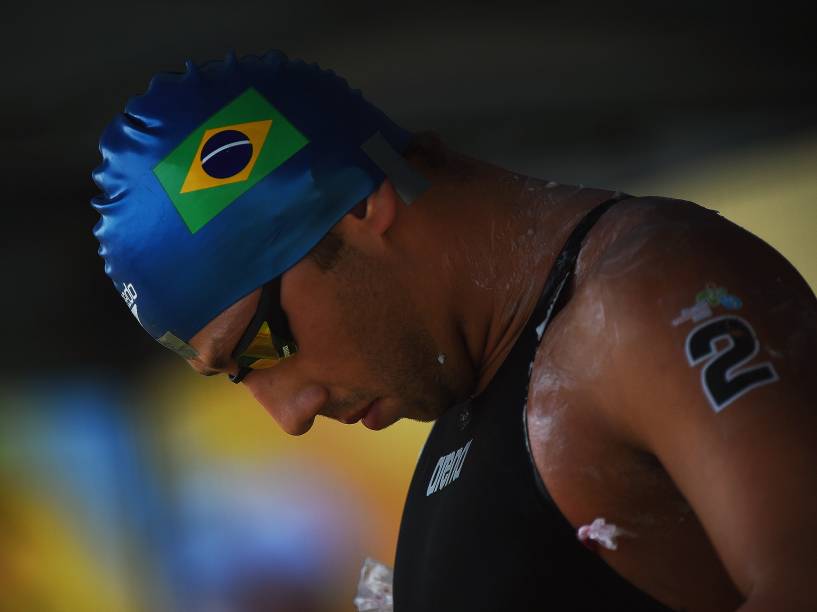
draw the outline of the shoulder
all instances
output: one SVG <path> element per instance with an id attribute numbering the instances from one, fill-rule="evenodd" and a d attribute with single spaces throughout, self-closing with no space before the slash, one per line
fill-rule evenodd
<path id="1" fill-rule="evenodd" d="M 674 314 L 676 306 L 695 299 L 706 287 L 731 283 L 744 294 L 746 307 L 756 304 L 759 310 L 781 301 L 800 300 L 802 306 L 814 304 L 814 294 L 794 267 L 776 250 L 757 236 L 723 217 L 718 212 L 688 201 L 656 197 L 642 197 L 621 201 L 604 215 L 588 237 L 576 271 L 576 288 L 593 294 L 602 291 L 609 306 L 625 305 L 628 310 L 635 307 L 642 315 L 644 307 L 661 319 Z"/>
<path id="2" fill-rule="evenodd" d="M 753 307 L 761 319 L 771 315 L 770 308 L 782 302 L 797 301 L 800 307 L 814 306 L 814 294 L 794 267 L 776 250 L 757 236 L 723 217 L 718 212 L 688 201 L 656 197 L 631 198 L 617 204 L 603 216 L 588 236 L 577 265 L 575 285 L 577 296 L 586 299 L 591 296 L 626 318 L 648 314 L 644 323 L 662 324 L 665 320 L 674 321 L 679 306 L 695 304 L 703 291 L 713 287 L 740 291 L 744 309 Z"/>
<path id="3" fill-rule="evenodd" d="M 577 281 L 581 283 L 586 277 L 597 281 L 601 277 L 627 272 L 634 263 L 640 268 L 645 259 L 652 259 L 666 250 L 666 240 L 671 238 L 676 248 L 680 244 L 689 245 L 695 234 L 700 238 L 705 232 L 717 232 L 721 241 L 725 235 L 740 229 L 713 210 L 689 201 L 653 196 L 628 198 L 617 203 L 602 216 L 585 240 L 576 270 Z"/>
<path id="4" fill-rule="evenodd" d="M 619 203 L 602 217 L 586 239 L 572 295 L 547 332 L 537 356 L 542 366 L 532 384 L 543 400 L 539 409 L 572 403 L 600 433 L 597 444 L 654 457 L 696 514 L 730 576 L 745 596 L 761 578 L 784 576 L 799 566 L 816 544 L 817 498 L 812 493 L 817 485 L 817 416 L 813 408 L 817 389 L 817 299 L 805 281 L 783 256 L 759 238 L 712 211 L 692 203 L 660 198 L 636 198 Z M 544 421 L 540 431 L 548 434 L 552 419 Z M 578 442 L 588 428 L 576 427 Z"/>
<path id="5" fill-rule="evenodd" d="M 784 257 L 764 241 L 713 211 L 691 202 L 647 196 L 623 201 L 604 214 L 586 240 L 587 251 L 578 262 L 574 295 L 566 315 L 574 327 L 581 327 L 601 314 L 606 324 L 593 323 L 593 342 L 606 357 L 604 385 L 624 387 L 631 401 L 608 406 L 608 411 L 629 420 L 634 416 L 631 412 L 654 411 L 662 396 L 677 384 L 694 397 L 696 387 L 707 396 L 712 389 L 691 380 L 705 376 L 694 367 L 704 367 L 728 352 L 731 363 L 724 361 L 723 384 L 740 391 L 734 382 L 742 364 L 769 361 L 776 375 L 785 369 L 790 379 L 807 379 L 807 368 L 813 370 L 815 345 L 817 338 L 817 301 L 805 281 Z M 710 397 L 697 410 L 718 412 L 724 405 Z M 726 347 L 741 345 L 739 353 Z"/>

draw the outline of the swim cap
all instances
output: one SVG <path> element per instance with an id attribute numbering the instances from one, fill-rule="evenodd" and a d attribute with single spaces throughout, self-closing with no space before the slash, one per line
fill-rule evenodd
<path id="1" fill-rule="evenodd" d="M 411 136 L 333 73 L 273 51 L 261 57 L 228 55 L 227 59 L 196 66 L 188 61 L 186 73 L 160 73 L 152 79 L 146 94 L 130 99 L 124 111 L 105 129 L 99 145 L 103 160 L 92 176 L 103 193 L 91 200 L 101 217 L 94 229 L 106 272 L 142 327 L 161 343 L 190 357 L 187 341 L 223 310 L 296 264 L 349 210 L 374 191 L 387 175 L 415 196 L 424 186 L 400 156 Z"/>

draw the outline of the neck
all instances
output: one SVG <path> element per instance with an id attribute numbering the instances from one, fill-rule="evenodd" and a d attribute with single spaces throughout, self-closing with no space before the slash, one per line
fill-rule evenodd
<path id="1" fill-rule="evenodd" d="M 449 327 L 457 330 L 456 336 L 447 340 L 459 344 L 456 351 L 465 363 L 458 375 L 464 400 L 483 391 L 508 355 L 535 308 L 549 273 L 570 232 L 587 212 L 612 194 L 608 191 L 582 188 L 535 179 L 490 167 L 476 177 L 440 189 L 438 195 L 440 207 L 427 206 L 438 214 L 443 210 L 443 222 L 435 224 L 440 229 L 433 254 L 438 266 L 432 277 L 440 280 L 439 286 L 448 294 L 442 300 L 447 307 Z"/>

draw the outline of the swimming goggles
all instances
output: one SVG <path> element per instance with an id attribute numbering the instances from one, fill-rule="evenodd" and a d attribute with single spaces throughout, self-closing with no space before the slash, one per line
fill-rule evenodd
<path id="1" fill-rule="evenodd" d="M 257 310 L 247 328 L 239 340 L 231 356 L 238 363 L 239 369 L 238 373 L 229 375 L 231 382 L 238 384 L 253 370 L 270 368 L 296 353 L 298 349 L 289 326 L 287 318 L 280 304 L 280 276 L 263 286 Z"/>

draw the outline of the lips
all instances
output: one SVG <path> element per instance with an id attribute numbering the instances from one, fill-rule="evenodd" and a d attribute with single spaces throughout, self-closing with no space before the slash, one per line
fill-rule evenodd
<path id="1" fill-rule="evenodd" d="M 366 428 L 376 431 L 380 430 L 389 425 L 394 420 L 389 418 L 388 412 L 384 408 L 384 400 L 381 398 L 372 403 L 366 414 L 363 416 L 363 423 Z"/>
<path id="2" fill-rule="evenodd" d="M 366 406 L 362 409 L 356 413 L 339 419 L 342 422 L 346 424 L 352 424 L 356 423 L 365 417 L 377 400 L 371 402 Z"/>

